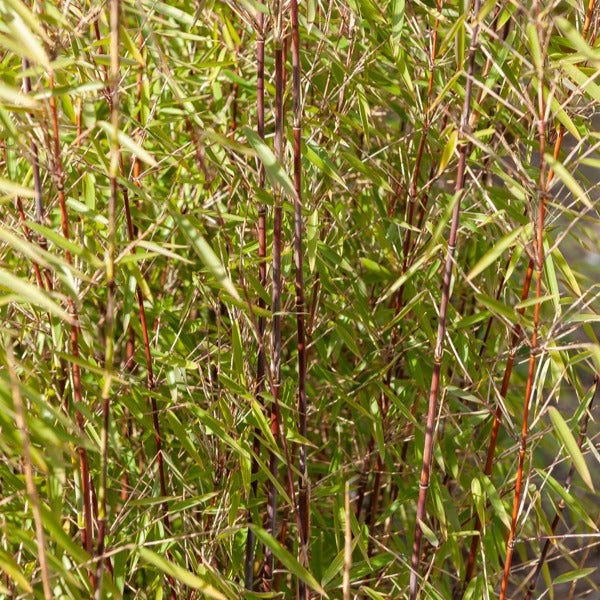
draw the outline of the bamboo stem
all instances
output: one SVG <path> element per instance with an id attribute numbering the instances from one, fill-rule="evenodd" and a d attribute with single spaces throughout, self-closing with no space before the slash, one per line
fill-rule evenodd
<path id="1" fill-rule="evenodd" d="M 300 45 L 298 19 L 298 0 L 291 0 L 291 42 L 292 64 L 293 122 L 294 186 L 296 192 L 294 202 L 294 255 L 296 275 L 295 283 L 296 299 L 298 365 L 298 429 L 301 436 L 306 439 L 307 431 L 307 407 L 306 388 L 307 366 L 304 283 L 303 268 L 303 229 L 302 206 L 302 174 L 301 151 L 302 122 Z M 310 502 L 307 463 L 307 447 L 302 442 L 299 446 L 299 462 L 300 474 L 298 486 L 299 492 L 299 515 L 301 526 L 299 533 L 299 552 L 301 565 L 308 567 L 309 555 Z M 299 580 L 299 598 L 308 599 L 308 590 L 304 581 Z"/>
<path id="2" fill-rule="evenodd" d="M 543 272 L 544 256 L 543 242 L 545 213 L 547 193 L 547 181 L 545 175 L 545 156 L 546 136 L 545 103 L 543 92 L 543 73 L 541 65 L 538 72 L 539 150 L 540 155 L 539 176 L 539 201 L 535 257 L 536 279 L 533 333 L 530 351 L 528 373 L 523 411 L 521 439 L 519 454 L 518 468 L 516 477 L 511 525 L 506 547 L 506 556 L 500 594 L 500 600 L 506 597 L 508 582 L 514 549 L 514 541 L 520 506 L 525 457 L 528 438 L 528 420 L 533 388 L 540 323 L 541 297 L 541 289 Z M 539 35 L 541 31 L 540 12 L 540 3 L 536 0 L 536 25 Z"/>
<path id="3" fill-rule="evenodd" d="M 270 416 L 271 430 L 275 440 L 279 440 L 280 419 L 279 408 L 279 400 L 281 380 L 281 257 L 282 231 L 282 203 L 281 190 L 277 187 L 274 191 L 275 198 L 273 230 L 272 297 L 272 312 L 273 316 L 272 327 L 271 370 L 273 381 L 272 391 L 273 397 Z M 279 36 L 275 41 L 275 157 L 281 162 L 283 155 L 283 50 L 282 40 Z M 277 490 L 274 483 L 270 480 L 268 490 L 267 513 L 267 531 L 272 537 L 276 537 Z M 274 558 L 271 549 L 265 548 L 264 583 L 265 592 L 271 591 L 274 565 Z M 275 452 L 270 452 L 269 467 L 272 477 L 277 479 L 278 463 L 278 458 Z"/>
<path id="4" fill-rule="evenodd" d="M 161 429 L 156 400 L 151 393 L 155 386 L 153 363 L 151 352 L 149 331 L 142 290 L 136 283 L 136 296 L 138 304 L 141 331 L 147 372 L 146 383 L 152 415 L 157 467 L 161 497 L 168 497 L 165 468 L 163 457 L 163 449 Z M 124 205 L 128 238 L 130 242 L 135 242 L 136 234 L 131 213 L 131 206 L 127 187 L 121 187 Z M 140 174 L 141 166 L 139 159 L 135 156 L 133 166 L 133 182 L 136 187 L 141 188 Z M 168 532 L 170 528 L 169 509 L 167 501 L 161 503 L 162 520 Z M 125 167 L 122 152 L 117 154 L 119 171 L 122 177 L 126 177 Z M 170 576 L 167 577 L 170 600 L 175 600 L 174 579 Z M 139 100 L 141 96 L 143 76 L 138 72 L 136 87 Z M 113 96 L 109 93 L 107 97 L 108 104 L 112 115 L 113 107 Z M 97 21 L 94 24 L 96 39 L 101 40 L 99 27 Z M 131 254 L 136 255 L 135 245 L 131 244 Z M 104 78 L 108 83 L 108 74 L 104 66 Z M 141 126 L 141 112 L 138 117 Z M 137 42 L 141 42 L 140 36 Z"/>
<path id="5" fill-rule="evenodd" d="M 45 600 L 53 599 L 45 545 L 45 537 L 38 492 L 35 483 L 30 449 L 31 445 L 27 427 L 26 414 L 20 391 L 20 384 L 17 373 L 12 349 L 9 344 L 5 350 L 15 412 L 15 419 L 17 427 L 21 434 L 23 462 L 23 470 L 25 478 L 26 489 L 31 505 L 31 509 L 34 521 L 37 547 L 44 596 Z"/>
<path id="6" fill-rule="evenodd" d="M 107 501 L 108 435 L 110 416 L 110 404 L 114 357 L 115 291 L 115 255 L 116 233 L 116 211 L 118 191 L 117 177 L 119 169 L 120 148 L 118 140 L 119 124 L 119 56 L 120 34 L 120 0 L 110 0 L 110 24 L 111 36 L 110 59 L 110 96 L 112 133 L 110 142 L 110 194 L 108 206 L 108 237 L 105 263 L 107 287 L 107 298 L 105 318 L 105 346 L 104 379 L 102 393 L 102 414 L 103 418 L 101 436 L 101 479 L 99 491 L 99 501 L 97 555 L 97 562 L 95 584 L 95 600 L 102 599 L 102 569 L 103 571 L 107 517 Z"/>
<path id="7" fill-rule="evenodd" d="M 423 126 L 411 179 L 409 194 L 408 226 L 406 230 L 403 245 L 403 258 L 401 270 L 401 275 L 405 274 L 409 264 L 409 257 L 411 253 L 412 227 L 418 196 L 418 182 L 425 145 L 431 123 L 430 105 L 432 97 L 438 38 L 439 16 L 434 23 L 429 61 L 430 66 Z M 376 463 L 368 525 L 372 531 L 376 518 L 383 460 L 378 452 Z M 363 477 L 359 488 L 355 514 L 358 519 L 366 491 L 368 478 Z M 395 294 L 394 309 L 394 318 L 398 315 L 404 304 L 403 299 L 404 285 L 402 285 Z M 382 393 L 379 405 L 382 420 L 384 422 L 387 415 L 389 403 L 386 395 Z M 365 471 L 369 470 L 371 458 L 374 446 L 374 437 L 371 437 L 365 461 Z M 394 367 L 390 366 L 387 371 L 385 383 L 389 389 Z M 391 334 L 391 348 L 395 347 L 397 335 L 397 327 L 393 326 Z M 437 8 L 439 14 L 442 9 L 444 0 L 437 0 Z M 390 209 L 390 217 L 392 217 L 397 202 L 395 201 Z"/>
<path id="8" fill-rule="evenodd" d="M 56 96 L 52 93 L 49 100 L 53 135 L 53 146 L 56 180 L 61 218 L 61 225 L 63 236 L 66 240 L 70 240 L 69 224 L 64 187 L 65 176 L 63 167 L 56 100 Z M 87 452 L 83 446 L 78 446 L 83 502 L 83 527 L 81 534 L 83 546 L 90 555 L 93 551 L 92 498 L 92 493 Z M 73 390 L 75 405 L 75 416 L 77 424 L 82 433 L 85 429 L 85 424 L 83 416 L 77 407 L 83 402 L 80 370 L 78 362 L 70 362 L 73 380 Z M 73 319 L 71 326 L 71 352 L 75 359 L 79 359 L 79 327 L 76 307 L 72 298 L 68 295 L 68 310 Z M 72 265 L 72 258 L 69 250 L 65 250 L 65 258 L 68 265 Z M 51 93 L 54 89 L 54 77 L 52 71 L 49 76 L 49 82 Z M 68 412 L 69 404 L 68 396 L 65 395 L 63 406 Z"/>
<path id="9" fill-rule="evenodd" d="M 262 12 L 258 12 L 257 17 L 258 26 L 256 48 L 257 76 L 257 132 L 260 138 L 264 140 L 264 44 L 264 17 Z M 266 318 L 261 314 L 258 319 L 259 344 L 258 349 L 255 395 L 259 404 L 263 404 L 262 394 L 264 390 L 266 356 L 263 341 L 266 328 Z M 267 283 L 266 264 L 266 206 L 261 202 L 258 211 L 258 234 L 259 282 L 264 289 Z M 245 588 L 253 591 L 255 536 L 251 528 L 248 527 L 246 547 L 245 570 Z M 257 497 L 257 484 L 258 462 L 256 458 L 260 451 L 259 431 L 254 431 L 253 448 L 254 454 L 251 467 L 252 481 L 251 487 L 253 498 Z M 258 185 L 259 189 L 263 190 L 265 186 L 265 173 L 264 166 L 259 158 Z M 266 305 L 265 301 L 259 296 L 258 303 L 259 308 L 264 309 Z"/>
<path id="10" fill-rule="evenodd" d="M 439 314 L 437 338 L 434 354 L 434 367 L 432 377 L 425 435 L 417 512 L 415 526 L 410 578 L 410 600 L 415 600 L 418 592 L 418 578 L 422 536 L 423 532 L 420 524 L 426 516 L 426 502 L 433 456 L 435 418 L 437 410 L 437 401 L 440 378 L 444 339 L 446 332 L 446 317 L 449 300 L 453 261 L 460 219 L 460 194 L 464 193 L 467 151 L 467 142 L 462 140 L 459 147 L 459 158 L 455 189 L 455 194 L 459 197 L 455 199 L 442 284 L 442 294 Z M 477 20 L 479 12 L 480 0 L 474 0 L 473 13 L 474 22 L 470 47 L 466 87 L 459 134 L 464 136 L 468 127 L 477 41 L 479 26 Z"/>

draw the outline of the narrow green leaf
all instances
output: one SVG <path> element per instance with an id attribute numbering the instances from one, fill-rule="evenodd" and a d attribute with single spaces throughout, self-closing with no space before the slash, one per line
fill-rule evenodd
<path id="1" fill-rule="evenodd" d="M 1 550 L 0 551 L 0 569 L 10 577 L 21 589 L 30 594 L 33 594 L 33 589 L 25 576 L 22 572 L 17 562 L 8 554 Z"/>
<path id="2" fill-rule="evenodd" d="M 596 571 L 596 567 L 589 567 L 570 571 L 559 576 L 554 579 L 553 582 L 554 585 L 558 585 L 569 582 L 577 580 L 582 578 L 587 577 Z"/>
<path id="3" fill-rule="evenodd" d="M 591 476 L 584 458 L 569 427 L 558 410 L 554 407 L 549 407 L 549 414 L 556 433 L 559 439 L 564 446 L 571 458 L 575 467 L 585 484 L 594 492 L 594 488 Z"/>
<path id="4" fill-rule="evenodd" d="M 591 209 L 592 208 L 592 204 L 588 198 L 586 193 L 575 179 L 564 166 L 561 162 L 553 158 L 553 156 L 549 154 L 544 154 L 548 163 L 553 169 L 556 175 L 558 176 L 571 192 L 576 200 L 580 200 L 587 207 Z"/>
<path id="5" fill-rule="evenodd" d="M 290 199 L 294 199 L 296 195 L 294 185 L 286 173 L 283 167 L 277 160 L 274 154 L 261 138 L 253 131 L 247 127 L 243 127 L 247 140 L 262 162 L 268 175 L 271 180 L 272 184 L 276 187 L 280 186 L 286 192 Z"/>
<path id="6" fill-rule="evenodd" d="M 20 47 L 20 54 L 27 57 L 34 62 L 43 65 L 47 70 L 50 66 L 50 61 L 43 47 L 33 33 L 25 23 L 19 16 L 15 15 L 13 19 L 8 22 L 8 27 L 12 33 L 13 39 L 17 41 Z"/>
<path id="7" fill-rule="evenodd" d="M 600 51 L 592 49 L 588 43 L 571 23 L 566 19 L 561 17 L 555 19 L 556 23 L 576 50 L 585 58 L 596 63 L 600 62 Z"/>
<path id="8" fill-rule="evenodd" d="M 311 272 L 314 272 L 316 260 L 318 242 L 319 240 L 318 215 L 318 210 L 315 209 L 308 218 L 307 225 L 307 250 L 309 267 Z"/>
<path id="9" fill-rule="evenodd" d="M 3 269 L 0 269 L 0 286 L 10 290 L 22 297 L 26 302 L 39 307 L 67 322 L 72 322 L 71 316 L 59 305 L 50 298 L 45 292 L 35 285 L 32 284 L 15 276 L 11 273 Z"/>
<path id="10" fill-rule="evenodd" d="M 85 566 L 91 558 L 81 546 L 74 542 L 72 538 L 66 533 L 57 517 L 43 502 L 40 506 L 40 510 L 44 527 L 53 540 L 74 559 L 78 566 Z"/>
<path id="11" fill-rule="evenodd" d="M 388 269 L 374 261 L 368 258 L 363 257 L 360 260 L 363 265 L 369 274 L 373 275 L 376 279 L 383 280 L 387 280 L 392 277 L 392 273 Z"/>
<path id="12" fill-rule="evenodd" d="M 444 148 L 439 162 L 438 171 L 438 176 L 442 173 L 447 165 L 451 159 L 457 146 L 458 138 L 458 130 L 453 129 L 450 134 L 447 142 Z"/>
<path id="13" fill-rule="evenodd" d="M 511 323 L 516 323 L 516 314 L 513 308 L 508 306 L 496 299 L 483 294 L 476 294 L 476 299 L 493 312 L 506 318 Z"/>
<path id="14" fill-rule="evenodd" d="M 529 22 L 526 27 L 526 32 L 529 44 L 530 51 L 532 60 L 534 65 L 538 72 L 542 69 L 543 63 L 540 44 L 537 29 L 536 24 L 532 22 Z"/>
<path id="15" fill-rule="evenodd" d="M 146 562 L 156 567 L 161 571 L 179 581 L 190 588 L 198 590 L 206 596 L 218 600 L 227 600 L 226 596 L 224 595 L 203 579 L 197 575 L 162 557 L 146 548 L 141 547 L 137 549 L 140 557 Z"/>
<path id="16" fill-rule="evenodd" d="M 34 190 L 20 185 L 14 182 L 4 178 L 0 177 L 0 192 L 7 195 L 11 197 L 21 196 L 23 198 L 35 198 L 35 192 Z"/>
<path id="17" fill-rule="evenodd" d="M 439 547 L 439 541 L 436 536 L 432 529 L 427 526 L 422 520 L 419 520 L 419 525 L 425 537 L 430 544 L 434 547 Z"/>
<path id="18" fill-rule="evenodd" d="M 493 263 L 509 248 L 510 248 L 520 235 L 531 229 L 531 226 L 521 226 L 503 237 L 489 250 L 482 257 L 473 268 L 467 277 L 467 281 L 470 281 Z"/>
<path id="19" fill-rule="evenodd" d="M 325 591 L 312 575 L 300 564 L 294 556 L 275 539 L 263 529 L 253 524 L 249 524 L 249 526 L 255 534 L 258 540 L 270 548 L 276 558 L 280 560 L 283 565 L 294 575 L 303 581 L 316 592 L 328 598 L 329 597 Z"/>
<path id="20" fill-rule="evenodd" d="M 171 212 L 174 219 L 182 230 L 201 260 L 214 277 L 218 284 L 236 300 L 241 300 L 236 288 L 228 276 L 226 271 L 222 264 L 208 243 L 201 234 L 190 222 L 186 217 L 180 214 L 176 209 Z"/>
<path id="21" fill-rule="evenodd" d="M 36 109 L 40 106 L 37 101 L 31 97 L 21 92 L 17 89 L 6 84 L 0 81 L 0 101 L 3 101 L 7 103 L 32 110 Z"/>
<path id="22" fill-rule="evenodd" d="M 138 158 L 151 166 L 156 166 L 157 164 L 156 160 L 144 149 L 139 145 L 130 137 L 119 129 L 118 134 L 118 139 L 120 146 L 128 150 Z M 103 121 L 98 121 L 98 125 L 107 135 L 110 140 L 113 134 L 113 129 L 110 123 Z"/>

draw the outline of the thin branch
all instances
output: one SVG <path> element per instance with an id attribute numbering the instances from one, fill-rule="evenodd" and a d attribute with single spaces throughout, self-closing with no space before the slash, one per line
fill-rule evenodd
<path id="1" fill-rule="evenodd" d="M 107 499 L 108 438 L 111 390 L 113 375 L 114 348 L 115 300 L 115 254 L 116 232 L 116 211 L 118 191 L 117 177 L 119 169 L 120 146 L 118 141 L 119 123 L 119 56 L 120 34 L 120 0 L 110 0 L 110 28 L 111 32 L 110 59 L 110 96 L 112 133 L 110 143 L 110 196 L 108 206 L 108 237 L 105 263 L 106 267 L 107 297 L 105 319 L 105 347 L 104 378 L 102 397 L 101 461 L 101 479 L 99 493 L 99 502 L 97 556 L 98 556 L 95 584 L 95 600 L 100 600 L 102 596 L 102 571 L 104 563 L 105 540 L 107 520 Z"/>
<path id="2" fill-rule="evenodd" d="M 9 343 L 6 350 L 6 357 L 12 392 L 15 414 L 16 425 L 21 434 L 23 463 L 23 468 L 27 493 L 29 497 L 35 526 L 36 538 L 44 596 L 45 600 L 51 600 L 53 596 L 46 553 L 44 529 L 40 506 L 39 497 L 35 483 L 30 448 L 30 443 L 24 406 L 22 401 L 17 373 L 12 349 Z"/>
<path id="3" fill-rule="evenodd" d="M 441 300 L 436 343 L 434 354 L 434 367 L 432 377 L 425 435 L 420 483 L 412 554 L 409 592 L 411 600 L 416 600 L 418 590 L 419 566 L 423 531 L 421 525 L 426 515 L 426 502 L 433 456 L 434 432 L 444 339 L 446 332 L 446 317 L 450 294 L 451 277 L 460 219 L 460 203 L 465 187 L 465 181 L 467 150 L 467 141 L 462 139 L 459 148 L 459 158 L 455 189 L 455 203 L 451 223 L 447 254 L 443 275 Z M 465 95 L 460 124 L 460 136 L 464 138 L 469 121 L 474 70 L 479 26 L 477 20 L 479 14 L 480 0 L 474 0 L 472 15 L 475 21 L 472 30 Z"/>
<path id="4" fill-rule="evenodd" d="M 256 52 L 257 74 L 257 132 L 260 138 L 264 140 L 264 47 L 265 43 L 263 34 L 264 16 L 262 12 L 257 13 L 257 31 Z M 265 368 L 266 355 L 263 342 L 266 328 L 266 318 L 261 314 L 258 319 L 258 329 L 260 341 L 258 347 L 255 395 L 259 404 L 263 403 L 262 394 L 264 390 Z M 266 206 L 261 202 L 258 209 L 258 234 L 259 282 L 264 289 L 267 281 L 266 268 Z M 245 570 L 245 588 L 253 591 L 255 535 L 252 529 L 248 527 L 246 547 Z M 259 431 L 255 430 L 253 438 L 253 456 L 251 468 L 252 478 L 251 490 L 253 499 L 257 497 L 257 484 L 258 462 L 256 458 L 260 451 L 260 444 Z M 263 190 L 265 186 L 265 169 L 259 158 L 259 174 L 258 189 Z M 258 305 L 260 309 L 264 309 L 266 304 L 262 297 L 258 297 Z"/>

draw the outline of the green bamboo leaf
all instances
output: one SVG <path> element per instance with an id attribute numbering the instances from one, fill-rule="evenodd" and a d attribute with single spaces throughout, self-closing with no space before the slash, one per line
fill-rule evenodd
<path id="1" fill-rule="evenodd" d="M 324 151 L 314 143 L 309 141 L 303 147 L 303 155 L 320 170 L 327 175 L 331 176 L 335 181 L 345 188 L 347 187 L 344 181 L 339 174 L 334 164 Z"/>
<path id="2" fill-rule="evenodd" d="M 511 519 L 501 499 L 497 490 L 494 486 L 489 478 L 484 474 L 480 474 L 480 481 L 493 508 L 495 516 L 499 518 L 506 527 L 508 529 L 510 529 Z"/>
<path id="3" fill-rule="evenodd" d="M 557 176 L 558 176 L 571 192 L 576 200 L 580 200 L 587 207 L 591 209 L 592 208 L 592 204 L 588 198 L 587 194 L 571 174 L 564 166 L 561 162 L 549 154 L 545 154 L 545 157 L 548 163 L 552 168 Z"/>
<path id="4" fill-rule="evenodd" d="M 318 211 L 316 208 L 308 218 L 306 230 L 307 232 L 307 251 L 309 267 L 311 273 L 314 272 L 316 262 L 317 250 L 319 238 L 319 220 Z"/>
<path id="5" fill-rule="evenodd" d="M 10 290 L 23 298 L 26 302 L 43 309 L 69 323 L 73 322 L 72 317 L 59 305 L 55 302 L 42 290 L 39 287 L 17 277 L 4 269 L 0 269 L 0 286 Z"/>
<path id="6" fill-rule="evenodd" d="M 64 251 L 69 252 L 73 255 L 78 256 L 85 262 L 95 268 L 103 268 L 103 262 L 96 256 L 83 246 L 65 238 L 62 234 L 57 232 L 51 228 L 31 221 L 27 221 L 27 226 L 34 231 L 43 235 L 45 239 L 53 243 Z"/>
<path id="7" fill-rule="evenodd" d="M 40 504 L 40 510 L 44 527 L 55 542 L 72 557 L 78 566 L 82 566 L 88 563 L 92 559 L 89 555 L 81 546 L 74 542 L 72 538 L 66 533 L 56 515 L 44 504 Z"/>
<path id="8" fill-rule="evenodd" d="M 0 549 L 0 569 L 5 573 L 24 591 L 30 594 L 33 594 L 33 589 L 16 561 L 8 554 Z"/>
<path id="9" fill-rule="evenodd" d="M 554 585 L 558 585 L 576 580 L 587 577 L 596 571 L 598 569 L 595 567 L 589 567 L 570 571 L 559 576 L 554 579 L 553 582 Z"/>
<path id="10" fill-rule="evenodd" d="M 492 312 L 504 317 L 511 323 L 515 323 L 517 319 L 516 314 L 513 308 L 493 298 L 483 294 L 476 294 L 476 299 Z"/>
<path id="11" fill-rule="evenodd" d="M 493 263 L 509 248 L 510 248 L 521 234 L 527 235 L 531 229 L 531 225 L 519 227 L 503 237 L 489 250 L 484 255 L 475 265 L 467 277 L 467 281 L 470 281 Z"/>
<path id="12" fill-rule="evenodd" d="M 146 548 L 142 547 L 137 549 L 140 557 L 146 562 L 156 567 L 161 571 L 179 581 L 190 588 L 198 590 L 207 597 L 219 600 L 227 600 L 226 596 L 224 595 L 203 579 L 197 575 L 162 557 Z"/>
<path id="13" fill-rule="evenodd" d="M 142 55 L 139 51 L 136 43 L 131 39 L 128 31 L 122 24 L 120 28 L 121 39 L 124 45 L 141 67 L 145 67 L 146 65 Z"/>
<path id="14" fill-rule="evenodd" d="M 394 276 L 387 268 L 368 258 L 362 257 L 360 260 L 362 264 L 370 275 L 371 275 L 378 280 L 388 280 Z"/>
<path id="15" fill-rule="evenodd" d="M 439 546 L 439 541 L 435 534 L 433 530 L 426 525 L 423 521 L 419 519 L 419 525 L 424 535 L 427 540 L 434 548 Z M 475 481 L 477 480 L 472 480 Z"/>
<path id="16" fill-rule="evenodd" d="M 538 72 L 542 69 L 543 65 L 542 55 L 536 24 L 532 22 L 529 22 L 526 27 L 526 32 L 529 44 L 530 52 L 533 63 Z"/>
<path id="17" fill-rule="evenodd" d="M 558 410 L 554 407 L 549 407 L 549 414 L 556 433 L 559 439 L 564 446 L 571 458 L 575 467 L 585 484 L 593 491 L 595 491 L 590 473 L 584 458 L 569 427 Z"/>
<path id="18" fill-rule="evenodd" d="M 33 110 L 38 109 L 39 105 L 37 101 L 28 95 L 22 93 L 17 89 L 8 85 L 1 81 L 0 82 L 0 100 L 13 105 Z"/>
<path id="19" fill-rule="evenodd" d="M 553 247 L 552 254 L 555 263 L 559 270 L 565 278 L 568 285 L 575 294 L 579 297 L 582 295 L 581 289 L 576 278 L 567 261 L 564 257 L 557 245 L 550 243 L 550 246 Z"/>
<path id="20" fill-rule="evenodd" d="M 146 249 L 174 260 L 189 264 L 193 264 L 193 262 L 180 254 L 177 254 L 168 248 L 184 248 L 184 246 L 179 246 L 163 243 L 158 244 L 154 242 L 143 240 L 139 240 L 136 244 L 136 246 Z"/>
<path id="21" fill-rule="evenodd" d="M 29 258 L 40 266 L 47 268 L 50 268 L 50 264 L 42 253 L 43 252 L 40 247 L 14 234 L 7 229 L 0 227 L 0 239 L 18 252 Z"/>
<path id="22" fill-rule="evenodd" d="M 222 264 L 208 243 L 200 233 L 190 222 L 187 218 L 175 210 L 171 212 L 174 219 L 183 231 L 186 237 L 199 257 L 220 286 L 235 299 L 239 301 L 241 299 L 236 288 L 232 282 Z"/>
<path id="23" fill-rule="evenodd" d="M 253 524 L 249 524 L 249 528 L 254 532 L 258 540 L 260 541 L 272 551 L 274 556 L 294 575 L 303 581 L 316 592 L 328 598 L 329 597 L 325 591 L 317 581 L 297 560 L 293 555 L 268 533 L 263 529 Z"/>
<path id="24" fill-rule="evenodd" d="M 439 163 L 437 175 L 440 176 L 453 156 L 457 146 L 458 138 L 458 130 L 453 129 L 449 135 L 448 140 L 443 150 Z"/>
<path id="25" fill-rule="evenodd" d="M 156 161 L 152 156 L 152 155 L 139 145 L 130 137 L 119 129 L 118 134 L 118 140 L 121 147 L 127 149 L 139 159 L 153 167 L 157 165 Z M 113 129 L 110 123 L 103 121 L 98 121 L 97 124 L 106 134 L 111 140 L 113 133 Z"/>
<path id="26" fill-rule="evenodd" d="M 559 17 L 554 20 L 558 26 L 573 46 L 582 56 L 588 60 L 596 63 L 600 63 L 600 51 L 592 49 L 588 43 L 571 23 L 566 18 Z"/>
<path id="27" fill-rule="evenodd" d="M 0 192 L 7 195 L 11 197 L 19 196 L 23 198 L 35 198 L 35 191 L 32 189 L 23 186 L 7 179 L 0 177 Z"/>
<path id="28" fill-rule="evenodd" d="M 18 43 L 17 50 L 18 54 L 26 57 L 32 61 L 43 66 L 48 70 L 50 67 L 50 61 L 43 47 L 30 29 L 21 18 L 20 16 L 13 13 L 14 18 L 8 21 L 7 25 L 12 34 L 13 39 Z"/>
<path id="29" fill-rule="evenodd" d="M 287 194 L 289 198 L 293 200 L 296 196 L 294 185 L 286 173 L 282 165 L 277 160 L 274 154 L 261 138 L 253 131 L 247 127 L 243 127 L 247 140 L 262 162 L 273 186 L 282 188 Z"/>
<path id="30" fill-rule="evenodd" d="M 583 91 L 591 98 L 597 102 L 600 102 L 600 86 L 594 82 L 592 77 L 595 76 L 595 72 L 591 73 L 591 78 L 586 75 L 576 66 L 567 61 L 561 62 L 561 67 L 579 87 Z"/>
<path id="31" fill-rule="evenodd" d="M 550 97 L 550 89 L 544 86 L 543 92 L 546 103 L 550 99 L 552 114 L 556 115 L 557 120 L 564 126 L 569 133 L 574 136 L 577 141 L 581 140 L 581 135 L 578 130 L 569 114 L 557 99 L 554 94 Z M 537 80 L 533 79 L 536 86 L 537 84 Z"/>

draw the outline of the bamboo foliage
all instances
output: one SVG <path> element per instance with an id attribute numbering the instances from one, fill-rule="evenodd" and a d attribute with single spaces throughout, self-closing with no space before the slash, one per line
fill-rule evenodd
<path id="1" fill-rule="evenodd" d="M 598 20 L 595 0 L 580 5 L 534 0 L 523 3 L 279 0 L 55 2 L 0 1 L 0 337 L 0 597 L 71 598 L 375 598 L 596 597 L 600 584 L 593 554 L 598 533 L 598 284 Z"/>

